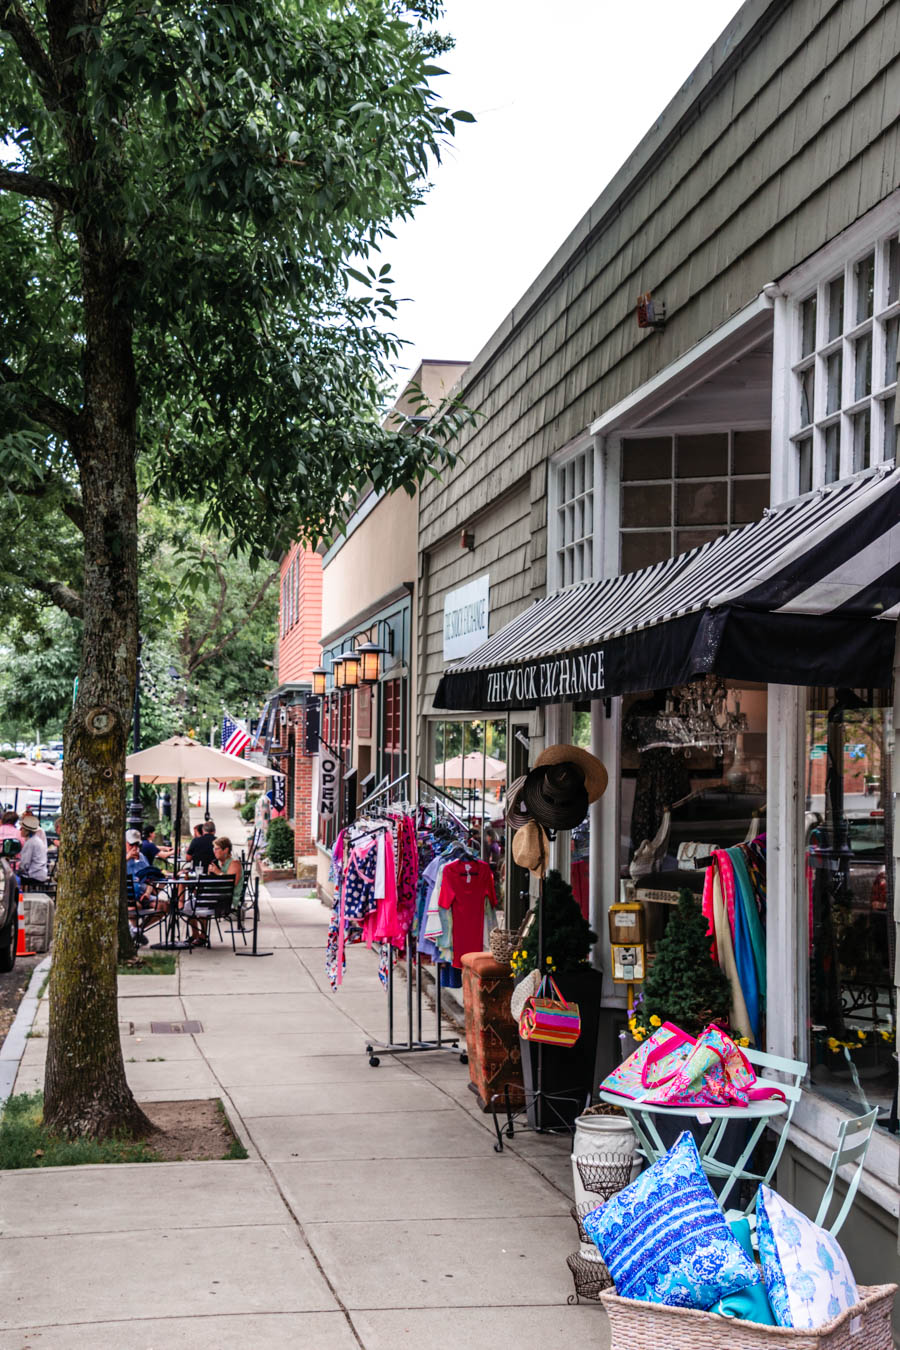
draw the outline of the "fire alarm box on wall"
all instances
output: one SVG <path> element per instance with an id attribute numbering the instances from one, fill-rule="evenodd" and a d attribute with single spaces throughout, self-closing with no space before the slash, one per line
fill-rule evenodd
<path id="1" fill-rule="evenodd" d="M 614 904 L 610 908 L 608 916 L 612 963 L 612 977 L 614 982 L 629 984 L 644 981 L 646 965 L 646 954 L 644 932 L 644 913 L 642 904 L 636 900 Z"/>

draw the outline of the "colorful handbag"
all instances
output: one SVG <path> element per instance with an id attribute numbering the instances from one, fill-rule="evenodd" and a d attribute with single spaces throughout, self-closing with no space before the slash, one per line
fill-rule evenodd
<path id="1" fill-rule="evenodd" d="M 695 1046 L 695 1039 L 674 1024 L 665 1022 L 620 1065 L 609 1074 L 600 1085 L 600 1091 L 611 1093 L 633 1100 L 642 1098 L 647 1090 L 664 1083 L 676 1073 Z"/>
<path id="2" fill-rule="evenodd" d="M 552 976 L 546 975 L 542 981 L 537 993 L 526 1001 L 519 1023 L 519 1035 L 525 1040 L 570 1047 L 578 1040 L 581 1028 L 578 1004 L 566 1002 Z M 549 998 L 542 995 L 548 981 L 555 997 Z"/>
<path id="3" fill-rule="evenodd" d="M 644 1103 L 666 1106 L 713 1106 L 746 1105 L 752 1101 L 785 1096 L 774 1086 L 758 1086 L 754 1069 L 732 1038 L 716 1024 L 709 1024 L 700 1035 L 692 1051 L 673 1076 L 642 1097 Z"/>

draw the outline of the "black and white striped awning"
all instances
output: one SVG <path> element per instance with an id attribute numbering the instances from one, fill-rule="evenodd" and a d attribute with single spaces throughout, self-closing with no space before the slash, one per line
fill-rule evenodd
<path id="1" fill-rule="evenodd" d="M 890 685 L 895 622 L 900 616 L 900 469 L 885 465 L 766 511 L 763 519 L 655 566 L 600 581 L 585 582 L 547 596 L 519 615 L 468 657 L 447 668 L 434 699 L 434 708 L 484 710 L 527 707 L 674 686 L 708 673 L 752 681 L 808 685 L 879 687 Z"/>

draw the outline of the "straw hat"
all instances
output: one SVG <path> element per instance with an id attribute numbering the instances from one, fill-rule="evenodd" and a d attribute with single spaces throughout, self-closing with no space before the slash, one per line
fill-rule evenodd
<path id="1" fill-rule="evenodd" d="M 522 791 L 527 778 L 527 774 L 516 778 L 507 790 L 506 799 L 506 822 L 515 829 L 520 828 L 526 824 L 530 818 L 522 796 Z"/>
<path id="2" fill-rule="evenodd" d="M 547 868 L 549 857 L 549 841 L 542 827 L 533 820 L 529 820 L 523 827 L 517 830 L 513 838 L 512 851 L 515 863 L 541 879 Z"/>
<path id="3" fill-rule="evenodd" d="M 27 834 L 35 833 L 41 828 L 39 819 L 30 812 L 26 812 L 20 819 L 20 826 Z"/>
<path id="4" fill-rule="evenodd" d="M 539 970 L 535 969 L 527 973 L 515 986 L 510 997 L 510 1011 L 516 1023 L 520 1019 L 526 1003 L 528 999 L 536 994 L 541 982 Z"/>
<path id="5" fill-rule="evenodd" d="M 534 765 L 534 769 L 566 763 L 577 765 L 582 770 L 589 803 L 593 803 L 603 795 L 608 784 L 608 774 L 602 762 L 589 752 L 575 745 L 557 744 L 545 748 L 539 755 Z"/>

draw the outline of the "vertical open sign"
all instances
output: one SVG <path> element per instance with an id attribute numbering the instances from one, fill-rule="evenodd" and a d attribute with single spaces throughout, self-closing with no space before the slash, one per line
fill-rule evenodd
<path id="1" fill-rule="evenodd" d="M 326 750 L 324 746 L 320 746 L 319 763 L 319 778 L 318 805 L 319 815 L 327 819 L 332 819 L 336 817 L 337 803 L 338 770 L 339 762 L 336 756 Z"/>

